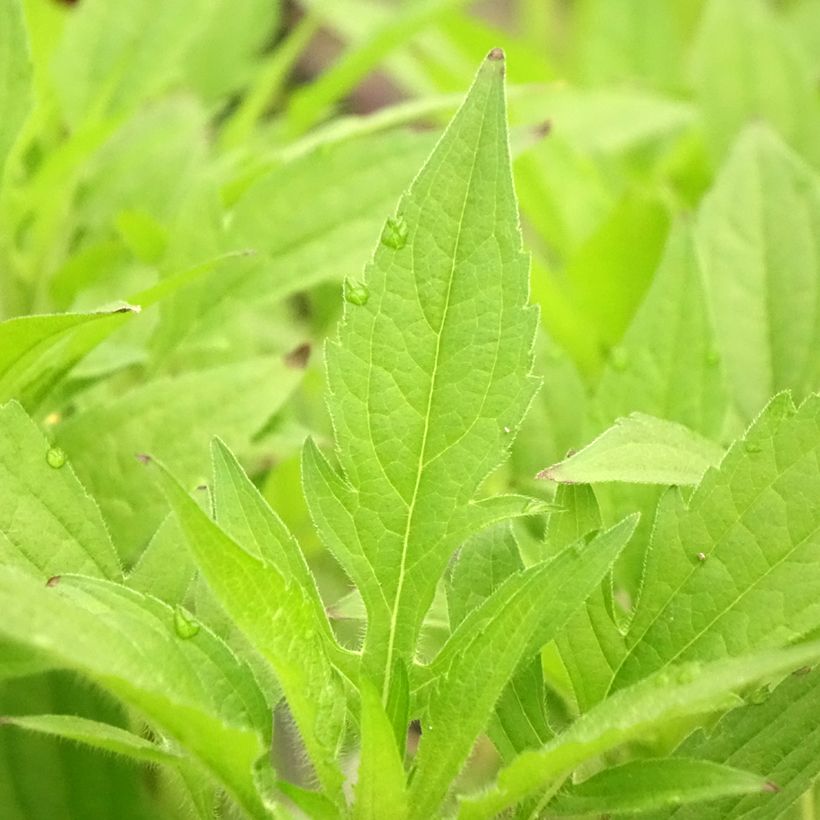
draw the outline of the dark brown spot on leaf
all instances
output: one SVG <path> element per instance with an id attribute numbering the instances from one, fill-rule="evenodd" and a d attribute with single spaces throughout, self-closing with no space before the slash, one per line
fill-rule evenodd
<path id="1" fill-rule="evenodd" d="M 285 365 L 293 369 L 304 369 L 307 365 L 309 361 L 311 352 L 311 345 L 308 343 L 303 343 L 287 353 L 284 357 L 284 361 Z"/>

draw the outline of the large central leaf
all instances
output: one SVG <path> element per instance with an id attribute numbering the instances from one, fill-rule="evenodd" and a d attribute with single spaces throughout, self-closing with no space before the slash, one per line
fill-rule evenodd
<path id="1" fill-rule="evenodd" d="M 491 520 L 501 506 L 514 514 L 515 503 L 471 504 L 481 482 L 502 459 L 538 383 L 529 374 L 537 312 L 528 306 L 528 261 L 523 253 L 511 176 L 505 114 L 503 53 L 494 49 L 481 68 L 469 96 L 385 229 L 363 285 L 347 283 L 347 311 L 337 340 L 327 346 L 327 368 L 342 478 L 333 472 L 311 444 L 305 454 L 305 481 L 313 515 L 326 541 L 360 589 L 370 616 L 364 654 L 365 670 L 387 696 L 394 664 L 410 661 L 419 627 L 451 551 L 476 523 Z"/>

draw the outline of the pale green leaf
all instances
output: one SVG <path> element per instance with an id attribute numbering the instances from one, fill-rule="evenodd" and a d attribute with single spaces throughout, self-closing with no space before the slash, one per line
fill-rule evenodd
<path id="1" fill-rule="evenodd" d="M 380 694 L 368 680 L 362 679 L 359 685 L 361 697 L 361 754 L 355 791 L 356 797 L 353 816 L 358 820 L 380 820 L 388 817 L 392 820 L 404 820 L 408 810 L 404 767 L 397 744 L 393 727 L 381 701 Z"/>
<path id="2" fill-rule="evenodd" d="M 27 116 L 32 102 L 33 90 L 33 73 L 22 0 L 0 0 L 0 19 L 3 23 L 0 27 L 0 97 L 3 101 L 3 114 L 0 120 L 0 183 L 2 183 L 7 157 Z"/>
<path id="3" fill-rule="evenodd" d="M 185 534 L 188 545 L 214 595 L 257 651 L 269 662 L 282 686 L 319 781 L 333 799 L 340 801 L 342 780 L 336 758 L 344 722 L 346 704 L 341 682 L 329 660 L 323 626 L 317 618 L 316 608 L 308 592 L 282 575 L 276 566 L 246 551 L 213 522 L 168 473 L 161 469 L 159 473 L 162 486 Z"/>
<path id="4" fill-rule="evenodd" d="M 510 172 L 505 117 L 502 54 L 495 50 L 485 62 L 467 100 L 384 229 L 383 240 L 365 274 L 366 297 L 347 305 L 338 340 L 327 346 L 327 368 L 342 477 L 334 473 L 313 446 L 306 449 L 305 481 L 308 500 L 322 537 L 338 553 L 344 551 L 344 564 L 362 593 L 369 615 L 363 667 L 387 700 L 394 659 L 410 660 L 424 615 L 452 550 L 471 533 L 472 499 L 484 477 L 502 460 L 509 445 L 509 430 L 516 429 L 537 385 L 529 374 L 536 313 L 527 307 L 527 261 L 522 252 Z"/>
<path id="5" fill-rule="evenodd" d="M 701 269 L 695 250 L 692 228 L 685 221 L 678 221 L 672 228 L 661 262 L 645 298 L 622 339 L 611 353 L 596 390 L 593 411 L 596 421 L 602 427 L 611 423 L 614 418 L 638 411 L 680 423 L 705 436 L 716 439 L 722 433 L 727 401 L 719 353 L 708 313 Z"/>
<path id="6" fill-rule="evenodd" d="M 737 142 L 698 215 L 696 238 L 715 324 L 718 346 L 738 409 L 745 421 L 752 420 L 774 393 L 790 388 L 799 399 L 820 386 L 820 178 L 766 128 L 759 125 L 748 128 Z"/>
<path id="7" fill-rule="evenodd" d="M 252 437 L 284 402 L 302 375 L 277 358 L 267 357 L 159 378 L 75 414 L 55 429 L 55 437 L 83 481 L 97 499 L 124 559 L 130 558 L 149 541 L 168 509 L 161 492 L 147 476 L 135 456 L 146 453 L 164 461 L 190 489 L 205 482 L 210 472 L 208 445 L 214 434 L 222 436 L 236 449 L 246 448 Z"/>
<path id="8" fill-rule="evenodd" d="M 40 577 L 42 583 L 52 576 L 65 572 L 71 572 L 113 579 L 121 577 L 119 561 L 98 507 L 79 482 L 69 460 L 58 467 L 50 466 L 48 459 L 52 446 L 18 403 L 10 402 L 0 407 L 0 559 L 2 564 L 13 564 Z M 52 462 L 59 465 L 66 457 L 56 450 L 52 455 Z"/>
<path id="9" fill-rule="evenodd" d="M 85 674 L 137 710 L 192 753 L 251 813 L 258 812 L 258 799 L 252 787 L 251 765 L 261 752 L 264 737 L 269 733 L 269 711 L 250 671 L 205 627 L 189 637 L 178 636 L 172 608 L 114 583 L 67 575 L 50 587 L 14 569 L 3 567 L 0 571 L 0 602 L 7 616 L 3 618 L 0 631 L 9 638 L 30 644 L 62 665 Z"/>
<path id="10" fill-rule="evenodd" d="M 735 797 L 697 808 L 683 808 L 664 816 L 682 820 L 734 820 L 738 818 L 759 820 L 778 817 L 783 810 L 798 799 L 816 779 L 820 770 L 820 672 L 801 669 L 784 681 L 770 695 L 767 687 L 754 694 L 750 704 L 726 714 L 708 733 L 699 732 L 689 737 L 675 753 L 682 755 L 700 757 L 726 765 L 753 769 L 764 774 L 777 790 L 764 801 L 750 797 Z"/>
<path id="11" fill-rule="evenodd" d="M 100 312 L 18 316 L 0 323 L 0 402 L 13 397 L 34 410 L 56 383 L 66 375 L 76 363 L 139 310 L 137 306 L 124 305 Z"/>
<path id="12" fill-rule="evenodd" d="M 101 750 L 118 754 L 139 761 L 175 765 L 181 758 L 180 754 L 116 726 L 72 715 L 45 714 L 40 715 L 6 716 L 0 717 L 0 725 L 13 725 L 23 729 L 77 742 Z"/>
<path id="13" fill-rule="evenodd" d="M 215 5 L 204 0 L 195 0 L 182 6 L 157 0 L 144 0 L 135 6 L 108 3 L 104 0 L 89 0 L 74 10 L 67 21 L 62 38 L 53 59 L 51 79 L 65 118 L 72 127 L 110 115 L 128 113 L 145 99 L 165 89 L 175 78 L 183 59 L 199 34 L 205 29 Z"/>
<path id="14" fill-rule="evenodd" d="M 383 16 L 383 22 L 375 26 L 354 48 L 347 50 L 336 64 L 315 82 L 305 86 L 293 96 L 286 114 L 289 131 L 298 134 L 313 125 L 327 113 L 328 107 L 352 89 L 391 51 L 434 22 L 446 12 L 462 4 L 466 0 L 422 0 L 400 7 L 394 13 Z M 375 11 L 368 10 L 366 20 L 374 19 Z M 315 5 L 319 11 L 325 3 L 315 1 L 309 5 Z"/>
<path id="15" fill-rule="evenodd" d="M 820 160 L 820 110 L 811 67 L 794 38 L 771 6 L 763 0 L 709 0 L 695 41 L 692 72 L 697 100 L 704 113 L 704 121 L 713 154 L 720 158 L 745 124 L 762 119 L 768 121 L 792 145 L 816 163 Z M 749 212 L 744 208 L 734 208 L 738 216 Z"/>
<path id="16" fill-rule="evenodd" d="M 789 395 L 777 396 L 744 437 L 733 445 L 718 470 L 710 470 L 686 504 L 676 490 L 668 492 L 660 506 L 647 559 L 643 594 L 628 637 L 629 653 L 616 674 L 615 688 L 630 684 L 669 663 L 688 660 L 710 660 L 788 643 L 820 625 L 820 570 L 815 559 L 820 539 L 820 507 L 814 501 L 820 494 L 820 396 L 812 396 L 796 411 Z"/>
<path id="17" fill-rule="evenodd" d="M 631 741 L 645 739 L 662 726 L 681 717 L 703 715 L 730 708 L 737 704 L 736 692 L 760 679 L 789 672 L 807 663 L 815 662 L 820 655 L 820 645 L 816 643 L 705 664 L 693 663 L 683 664 L 655 674 L 626 689 L 620 690 L 578 719 L 570 728 L 539 750 L 525 752 L 500 772 L 496 783 L 490 790 L 463 800 L 459 817 L 463 820 L 488 820 L 503 810 L 563 779 L 584 762 Z"/>
<path id="18" fill-rule="evenodd" d="M 715 800 L 721 798 L 774 792 L 775 788 L 763 777 L 744 770 L 708 761 L 679 758 L 637 760 L 605 770 L 559 794 L 550 806 L 550 812 L 560 815 L 615 814 L 647 811 Z M 694 812 L 709 811 L 711 806 L 698 806 Z"/>
<path id="19" fill-rule="evenodd" d="M 636 520 L 625 521 L 586 544 L 582 542 L 568 548 L 553 559 L 511 576 L 488 598 L 462 621 L 431 665 L 429 672 L 432 682 L 410 795 L 411 817 L 422 820 L 433 815 L 468 756 L 476 737 L 485 727 L 497 700 L 523 658 L 534 655 L 550 640 L 601 581 L 633 531 Z"/>
<path id="20" fill-rule="evenodd" d="M 633 413 L 619 420 L 592 442 L 566 459 L 542 471 L 538 477 L 562 483 L 586 483 L 617 482 L 687 486 L 697 484 L 709 467 L 717 465 L 725 452 L 721 447 L 680 424 L 639 413 Z"/>

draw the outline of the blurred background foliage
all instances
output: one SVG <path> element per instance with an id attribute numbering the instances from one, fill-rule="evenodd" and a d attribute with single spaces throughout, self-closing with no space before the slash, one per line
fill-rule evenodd
<path id="1" fill-rule="evenodd" d="M 307 431 L 327 441 L 331 430 L 322 399 L 321 345 L 340 313 L 342 280 L 363 270 L 383 224 L 460 100 L 483 54 L 499 44 L 507 51 L 512 146 L 525 240 L 532 257 L 532 294 L 542 308 L 536 367 L 546 382 L 514 447 L 513 458 L 488 481 L 489 491 L 514 486 L 543 496 L 551 491 L 531 476 L 624 414 L 637 409 L 677 420 L 721 441 L 735 436 L 758 408 L 752 399 L 713 419 L 687 403 L 685 373 L 675 385 L 651 382 L 652 362 L 628 377 L 633 358 L 665 340 L 679 317 L 690 355 L 715 358 L 702 302 L 690 283 L 694 215 L 749 124 L 772 135 L 785 162 L 816 170 L 820 164 L 820 0 L 305 0 L 299 3 L 270 0 L 78 0 L 0 0 L 0 76 L 10 92 L 0 133 L 0 315 L 8 332 L 22 316 L 68 312 L 82 316 L 40 333 L 28 361 L 10 369 L 0 353 L 0 400 L 16 396 L 68 454 L 73 468 L 98 502 L 125 564 L 146 584 L 153 559 L 175 540 L 163 497 L 145 481 L 133 453 L 152 452 L 193 488 L 209 479 L 208 440 L 218 433 L 236 452 L 308 552 L 336 617 L 355 641 L 357 610 L 336 567 L 321 552 L 301 495 L 298 454 Z M 180 777 L 150 772 L 8 729 L 0 737 L 0 814 L 7 819 L 182 816 L 202 799 Z M 63 673 L 51 671 L 23 678 L 6 649 L 0 705 L 2 713 L 65 711 L 127 721 L 106 698 Z M 607 517 L 655 506 L 657 490 L 621 488 L 598 498 Z M 639 574 L 645 531 L 618 570 L 625 618 Z M 677 298 L 670 306 L 650 290 L 657 271 Z M 92 313 L 138 303 L 142 313 Z"/>

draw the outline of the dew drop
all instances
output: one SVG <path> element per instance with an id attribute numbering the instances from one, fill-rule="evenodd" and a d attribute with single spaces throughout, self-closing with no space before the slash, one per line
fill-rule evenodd
<path id="1" fill-rule="evenodd" d="M 382 244 L 395 250 L 400 250 L 406 245 L 409 233 L 409 229 L 403 216 L 400 215 L 396 217 L 388 217 L 382 232 L 381 239 Z"/>
<path id="2" fill-rule="evenodd" d="M 706 561 L 708 556 L 703 552 L 698 552 L 696 556 L 698 560 L 698 561 L 702 563 Z"/>
<path id="3" fill-rule="evenodd" d="M 59 447 L 50 447 L 46 454 L 46 460 L 49 466 L 55 469 L 59 469 L 64 466 L 66 459 L 66 455 L 63 449 Z"/>
<path id="4" fill-rule="evenodd" d="M 762 446 L 754 442 L 749 441 L 744 444 L 744 448 L 745 452 L 749 454 L 754 454 L 762 452 Z"/>
<path id="5" fill-rule="evenodd" d="M 346 302 L 358 306 L 363 306 L 368 302 L 370 293 L 366 285 L 362 283 L 353 281 L 349 279 L 345 279 L 343 290 L 343 295 Z"/>
<path id="6" fill-rule="evenodd" d="M 176 634 L 182 639 L 189 639 L 195 636 L 200 630 L 200 626 L 198 622 L 179 605 L 174 608 L 174 626 Z"/>
<path id="7" fill-rule="evenodd" d="M 610 352 L 610 361 L 613 368 L 618 371 L 623 371 L 627 368 L 629 361 L 628 352 L 622 347 L 614 347 Z"/>
<path id="8" fill-rule="evenodd" d="M 764 685 L 751 692 L 745 699 L 748 704 L 753 705 L 761 705 L 768 699 L 771 694 L 770 686 Z"/>

